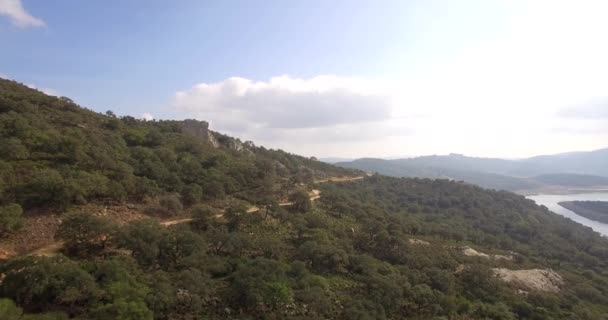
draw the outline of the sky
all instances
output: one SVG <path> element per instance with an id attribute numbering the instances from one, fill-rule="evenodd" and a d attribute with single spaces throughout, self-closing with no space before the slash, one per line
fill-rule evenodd
<path id="1" fill-rule="evenodd" d="M 386 157 L 457 153 L 475 156 L 515 158 L 608 147 L 608 18 L 608 2 L 603 0 L 459 0 L 297 1 L 103 0 L 0 0 L 0 76 L 21 82 L 49 94 L 65 96 L 90 109 L 147 119 L 196 119 L 209 121 L 211 129 L 270 147 L 308 156 L 327 157 Z"/>

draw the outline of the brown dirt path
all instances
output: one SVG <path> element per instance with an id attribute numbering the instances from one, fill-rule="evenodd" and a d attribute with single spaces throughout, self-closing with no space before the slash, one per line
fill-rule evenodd
<path id="1" fill-rule="evenodd" d="M 26 254 L 29 256 L 52 256 L 58 254 L 62 248 L 64 243 L 60 241 L 55 241 L 51 243 L 36 249 Z M 361 180 L 365 176 L 358 176 L 356 177 L 335 177 L 322 180 L 316 180 L 315 183 L 334 182 L 344 182 Z M 193 221 L 193 218 L 182 218 L 170 220 L 162 221 L 159 223 L 164 226 L 171 226 L 186 223 Z M 315 201 L 321 198 L 321 190 L 313 189 L 310 194 L 310 201 Z M 254 206 L 247 210 L 247 213 L 254 213 L 259 212 L 261 208 Z M 281 206 L 288 206 L 293 205 L 293 202 L 285 202 L 278 205 Z M 215 216 L 217 218 L 223 218 L 223 213 Z"/>

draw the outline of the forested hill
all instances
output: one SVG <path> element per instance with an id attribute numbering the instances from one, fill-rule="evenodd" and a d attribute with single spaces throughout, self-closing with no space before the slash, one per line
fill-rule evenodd
<path id="1" fill-rule="evenodd" d="M 176 195 L 186 202 L 193 203 L 202 200 L 224 199 L 231 195 L 254 203 L 282 197 L 288 188 L 274 188 L 274 184 L 292 184 L 331 176 L 354 175 L 353 170 L 343 169 L 314 160 L 275 150 L 270 150 L 208 130 L 207 123 L 195 120 L 179 121 L 146 121 L 127 116 L 119 118 L 109 111 L 104 115 L 81 108 L 69 99 L 49 96 L 12 81 L 0 80 L 0 203 L 16 203 L 27 209 L 35 207 L 48 207 L 61 209 L 95 200 L 137 201 L 149 197 Z"/>
<path id="2" fill-rule="evenodd" d="M 336 165 L 348 168 L 353 168 L 398 177 L 441 178 L 467 182 L 485 188 L 526 193 L 531 192 L 542 192 L 542 190 L 557 190 L 568 191 L 568 189 L 603 188 L 608 185 L 608 178 L 603 165 L 608 162 L 608 148 L 591 152 L 585 152 L 536 157 L 527 159 L 513 160 L 468 157 L 460 154 L 452 154 L 444 156 L 425 156 L 412 158 L 388 160 L 371 158 L 366 158 L 336 163 Z"/>
<path id="3" fill-rule="evenodd" d="M 608 239 L 513 193 L 487 190 L 453 181 L 370 176 L 278 151 L 268 150 L 208 130 L 206 123 L 194 121 L 145 121 L 84 110 L 66 98 L 50 97 L 16 83 L 2 80 L 0 86 L 1 179 L 0 246 L 20 237 L 30 243 L 40 235 L 51 234 L 46 250 L 17 252 L 16 256 L 0 261 L 0 319 L 60 320 L 278 319 L 530 319 L 608 319 Z M 40 232 L 29 231 L 32 225 L 46 225 Z M 328 179 L 343 176 L 352 179 Z"/>

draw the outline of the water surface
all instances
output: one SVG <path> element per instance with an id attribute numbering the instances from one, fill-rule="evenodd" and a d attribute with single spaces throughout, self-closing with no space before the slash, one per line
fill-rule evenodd
<path id="1" fill-rule="evenodd" d="M 550 210 L 558 214 L 562 215 L 591 228 L 595 231 L 607 236 L 608 236 L 608 224 L 603 223 L 586 218 L 576 214 L 576 213 L 561 206 L 557 203 L 564 201 L 582 200 L 599 201 L 608 201 L 608 193 L 582 193 L 580 194 L 558 195 L 539 195 L 527 196 L 527 198 L 534 200 L 537 204 L 546 206 Z"/>

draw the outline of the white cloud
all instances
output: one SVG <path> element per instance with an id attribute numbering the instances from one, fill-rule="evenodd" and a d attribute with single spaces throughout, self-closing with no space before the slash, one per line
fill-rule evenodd
<path id="1" fill-rule="evenodd" d="M 18 27 L 24 28 L 29 27 L 42 27 L 46 25 L 44 21 L 40 19 L 33 16 L 26 11 L 23 6 L 21 0 L 0 0 L 0 15 L 6 16 L 10 19 L 11 23 Z"/>
<path id="2" fill-rule="evenodd" d="M 406 135 L 410 133 L 407 127 L 402 125 L 395 116 L 396 105 L 387 83 L 367 79 L 339 77 L 332 75 L 324 75 L 306 79 L 302 79 L 285 76 L 276 77 L 266 81 L 256 81 L 235 77 L 216 83 L 203 83 L 195 85 L 189 90 L 176 93 L 172 105 L 179 114 L 210 121 L 213 129 L 271 146 L 288 146 L 296 143 L 303 147 L 312 142 L 316 144 L 358 141 L 366 141 L 393 136 Z"/>
<path id="3" fill-rule="evenodd" d="M 177 92 L 174 102 L 175 109 L 203 116 L 213 117 L 217 116 L 226 117 L 231 121 L 243 120 L 243 125 L 264 128 L 316 128 L 348 123 L 370 122 L 383 120 L 391 118 L 392 103 L 379 89 L 377 83 L 353 78 L 343 78 L 329 75 L 306 79 L 298 79 L 287 76 L 275 77 L 266 82 L 258 82 L 242 78 L 234 77 L 218 83 L 200 83 L 187 91 Z"/>
<path id="4" fill-rule="evenodd" d="M 217 83 L 203 83 L 195 85 L 190 90 L 177 92 L 171 104 L 180 117 L 193 117 L 211 122 L 212 129 L 271 147 L 277 147 L 306 155 L 327 156 L 384 156 L 394 154 L 426 154 L 458 152 L 481 156 L 498 156 L 513 157 L 601 147 L 607 136 L 605 122 L 593 122 L 561 117 L 559 111 L 570 101 L 567 94 L 553 93 L 549 96 L 546 91 L 514 83 L 488 84 L 486 78 L 456 72 L 398 81 L 383 81 L 361 78 L 344 78 L 336 76 L 320 76 L 309 79 L 300 79 L 283 76 L 260 82 L 241 78 L 230 78 Z"/>
<path id="5" fill-rule="evenodd" d="M 141 118 L 147 121 L 151 121 L 155 118 L 154 117 L 151 113 L 143 113 L 142 115 L 141 113 Z"/>

